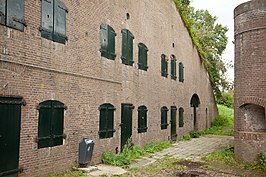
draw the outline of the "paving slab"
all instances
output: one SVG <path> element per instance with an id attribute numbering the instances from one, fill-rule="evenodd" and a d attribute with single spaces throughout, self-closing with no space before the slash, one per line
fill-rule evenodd
<path id="1" fill-rule="evenodd" d="M 166 155 L 170 157 L 181 159 L 186 159 L 194 161 L 202 161 L 202 158 L 206 156 L 208 154 L 215 151 L 229 146 L 233 144 L 233 137 L 229 136 L 212 135 L 208 135 L 198 138 L 194 138 L 189 141 L 180 141 L 174 144 L 173 146 L 162 151 L 157 153 L 154 153 L 152 157 L 145 157 L 138 159 L 135 160 L 128 166 L 133 167 L 142 167 L 150 164 L 156 161 L 156 159 L 164 158 Z M 86 172 L 90 176 L 98 176 L 105 175 L 110 176 L 115 175 L 119 175 L 123 174 L 127 172 L 125 169 L 118 167 L 111 166 L 107 165 L 100 164 L 95 166 L 94 166 L 93 170 Z"/>

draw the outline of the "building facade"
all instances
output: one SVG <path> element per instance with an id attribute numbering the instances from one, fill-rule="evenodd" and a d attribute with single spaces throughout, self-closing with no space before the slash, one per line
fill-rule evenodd
<path id="1" fill-rule="evenodd" d="M 35 0 L 31 1 L 17 0 L 5 0 L 0 2 L 0 49 L 0 117 L 0 175 L 19 174 L 19 176 L 44 176 L 48 174 L 63 171 L 78 163 L 79 142 L 84 138 L 91 138 L 95 143 L 91 164 L 100 162 L 102 153 L 106 151 L 120 151 L 130 138 L 134 144 L 142 146 L 149 142 L 156 141 L 176 141 L 191 130 L 201 130 L 210 126 L 211 122 L 218 112 L 208 74 L 201 58 L 172 0 L 159 1 L 137 0 L 95 0 L 89 1 L 81 0 L 77 1 L 65 0 Z"/>
<path id="2" fill-rule="evenodd" d="M 266 26 L 265 28 L 266 20 L 266 2 L 263 0 L 252 0 L 240 5 L 236 7 L 234 12 L 235 24 L 235 154 L 238 159 L 250 162 L 257 160 L 257 154 L 261 152 L 265 154 L 266 152 L 266 119 L 265 115 L 266 99 L 266 73 L 265 69 L 266 65 Z"/>

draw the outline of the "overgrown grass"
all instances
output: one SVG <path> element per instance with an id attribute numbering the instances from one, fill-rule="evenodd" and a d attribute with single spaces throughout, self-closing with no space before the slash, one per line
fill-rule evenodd
<path id="1" fill-rule="evenodd" d="M 102 161 L 103 163 L 112 165 L 117 166 L 123 166 L 128 165 L 130 164 L 132 160 L 136 159 L 148 154 L 161 151 L 162 150 L 171 146 L 172 144 L 169 142 L 153 142 L 144 146 L 144 148 L 137 146 L 136 145 L 132 146 L 129 144 L 125 145 L 124 149 L 123 149 L 122 153 L 118 154 L 116 154 L 112 152 L 107 152 L 103 153 L 102 157 Z"/>
<path id="2" fill-rule="evenodd" d="M 202 134 L 209 134 L 222 135 L 226 135 L 233 136 L 234 134 L 234 111 L 232 108 L 228 108 L 228 107 L 222 105 L 218 105 L 219 114 L 212 123 L 210 128 L 203 131 Z"/>
<path id="3" fill-rule="evenodd" d="M 192 138 L 198 138 L 203 135 L 211 134 L 218 135 L 224 135 L 233 136 L 234 134 L 234 110 L 225 106 L 221 105 L 218 105 L 219 114 L 211 124 L 211 127 L 202 131 L 196 131 L 194 130 L 190 132 L 182 137 L 181 141 L 186 141 L 191 139 Z"/>

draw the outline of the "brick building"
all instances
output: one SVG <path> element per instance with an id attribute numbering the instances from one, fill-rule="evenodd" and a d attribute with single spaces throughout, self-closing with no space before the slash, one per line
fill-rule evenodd
<path id="1" fill-rule="evenodd" d="M 77 164 L 79 142 L 84 138 L 91 138 L 95 141 L 92 163 L 100 162 L 101 154 L 105 151 L 111 151 L 120 150 L 131 136 L 133 143 L 141 146 L 152 141 L 166 141 L 179 139 L 185 134 L 194 129 L 201 130 L 210 126 L 211 121 L 218 113 L 208 75 L 201 58 L 172 0 L 156 0 L 152 1 L 144 0 L 93 0 L 89 1 L 81 0 L 77 1 L 67 0 L 33 0 L 29 1 L 19 0 L 2 0 L 0 4 L 0 46 L 1 50 L 0 59 L 0 168 L 0 175 L 15 174 L 20 171 L 19 176 L 44 176 L 50 173 L 63 171 L 73 164 Z"/>
<path id="2" fill-rule="evenodd" d="M 266 4 L 265 0 L 252 0 L 254 1 L 249 1 L 236 7 L 234 12 L 235 20 L 235 151 L 236 157 L 240 160 L 244 160 L 250 162 L 257 160 L 257 154 L 260 152 L 266 153 L 266 119 L 265 115 L 266 99 L 266 69 L 266 26 L 265 28 L 266 20 Z"/>

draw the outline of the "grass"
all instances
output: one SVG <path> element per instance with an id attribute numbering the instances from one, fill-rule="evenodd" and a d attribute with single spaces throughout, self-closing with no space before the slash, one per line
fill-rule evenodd
<path id="1" fill-rule="evenodd" d="M 103 153 L 102 158 L 102 162 L 105 164 L 109 164 L 115 166 L 125 166 L 130 164 L 132 160 L 142 157 L 142 156 L 157 152 L 158 152 L 173 145 L 169 142 L 153 142 L 144 146 L 144 148 L 142 148 L 138 146 L 133 146 L 129 145 L 129 143 L 126 145 L 125 146 L 121 154 L 116 154 L 112 152 L 107 152 Z"/>

